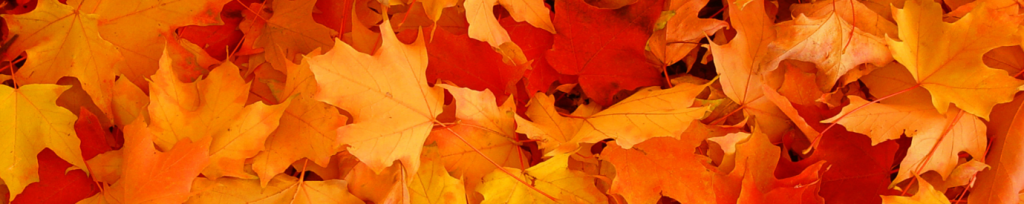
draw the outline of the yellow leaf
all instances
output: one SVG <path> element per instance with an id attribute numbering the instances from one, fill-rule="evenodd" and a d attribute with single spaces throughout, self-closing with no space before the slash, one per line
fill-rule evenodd
<path id="1" fill-rule="evenodd" d="M 53 150 L 60 158 L 85 171 L 86 166 L 79 148 L 80 142 L 73 126 L 77 118 L 72 112 L 62 107 L 57 106 L 55 102 L 58 96 L 70 87 L 47 84 L 31 84 L 22 86 L 17 89 L 6 86 L 0 86 L 0 111 L 0 150 L 0 165 L 4 170 L 0 172 L 0 177 L 10 191 L 12 201 L 28 184 L 39 181 L 37 155 L 44 147 Z"/>
<path id="2" fill-rule="evenodd" d="M 515 21 L 520 22 L 525 21 L 534 26 L 535 27 L 543 29 L 552 33 L 556 33 L 555 29 L 551 21 L 550 10 L 545 4 L 543 0 L 497 0 L 509 13 Z"/>
<path id="3" fill-rule="evenodd" d="M 165 43 L 176 43 L 166 41 L 167 34 L 175 33 L 174 29 L 189 25 L 206 25 L 221 24 L 220 15 L 223 5 L 232 0 L 179 0 L 175 1 L 157 0 L 113 1 L 69 0 L 66 4 L 77 9 L 81 12 L 86 13 L 97 14 L 100 35 L 115 46 L 122 56 L 123 60 L 113 65 L 117 72 L 126 76 L 143 90 L 148 89 L 146 79 L 158 69 L 157 65 L 164 47 Z"/>
<path id="4" fill-rule="evenodd" d="M 484 177 L 484 182 L 476 190 L 484 195 L 483 204 L 498 203 L 523 204 L 532 203 L 608 203 L 607 199 L 604 194 L 595 187 L 593 178 L 582 172 L 568 170 L 568 155 L 560 155 L 529 168 L 525 171 L 512 168 L 504 168 L 514 175 L 522 175 L 519 179 L 529 182 L 537 189 L 559 200 L 555 201 L 532 189 L 500 170 L 496 170 Z"/>
<path id="5" fill-rule="evenodd" d="M 918 192 L 911 197 L 901 196 L 890 196 L 882 195 L 882 203 L 885 204 L 949 204 L 950 202 L 948 198 L 941 192 L 937 191 L 934 187 L 925 180 L 915 175 L 916 180 L 919 181 L 918 188 Z"/>
<path id="6" fill-rule="evenodd" d="M 596 111 L 596 107 L 582 105 L 572 117 L 565 117 L 558 115 L 553 106 L 554 101 L 544 94 L 538 94 L 530 103 L 526 114 L 534 121 L 529 121 L 521 117 L 517 116 L 518 127 L 517 132 L 523 133 L 532 139 L 541 139 L 540 148 L 545 149 L 547 156 L 574 153 L 579 147 L 579 143 L 594 143 L 608 138 L 615 139 L 618 144 L 624 148 L 630 148 L 634 145 L 653 137 L 672 137 L 676 138 L 686 130 L 693 121 L 703 118 L 708 109 L 707 107 L 690 107 L 695 97 L 707 86 L 683 83 L 672 88 L 663 90 L 656 87 L 643 88 L 625 99 L 597 113 L 589 113 Z"/>
<path id="7" fill-rule="evenodd" d="M 341 180 L 313 181 L 299 181 L 297 178 L 282 174 L 273 178 L 265 188 L 261 186 L 259 180 L 252 180 L 232 178 L 225 178 L 214 180 L 203 178 L 197 178 L 192 184 L 192 190 L 195 194 L 186 203 L 265 203 L 269 204 L 280 203 L 312 204 L 319 203 L 331 203 L 362 204 L 363 202 L 348 192 L 345 181 Z"/>
<path id="8" fill-rule="evenodd" d="M 507 32 L 499 23 L 494 15 L 493 8 L 498 1 L 499 0 L 466 0 L 464 4 L 466 11 L 466 18 L 469 24 L 468 31 L 469 37 L 475 39 L 486 42 L 491 46 L 496 48 L 507 42 L 512 42 Z"/>
<path id="9" fill-rule="evenodd" d="M 864 134 L 871 138 L 873 145 L 905 135 L 914 138 L 906 156 L 902 161 L 898 174 L 893 183 L 898 183 L 910 177 L 919 167 L 924 166 L 921 173 L 931 170 L 937 171 L 944 179 L 948 177 L 958 162 L 959 152 L 964 151 L 978 159 L 984 156 L 987 143 L 986 126 L 977 116 L 967 113 L 958 116 L 959 109 L 941 114 L 928 103 L 930 97 L 927 91 L 920 89 L 914 89 L 886 99 L 876 104 L 870 104 L 856 111 L 852 111 L 869 102 L 857 96 L 848 96 L 850 104 L 843 108 L 842 112 L 834 117 L 823 121 L 829 123 L 839 123 L 851 131 Z M 908 72 L 898 64 L 892 64 L 874 71 L 861 79 L 874 94 L 885 96 L 914 86 L 915 82 Z M 839 119 L 843 114 L 847 117 Z"/>
<path id="10" fill-rule="evenodd" d="M 113 67 L 115 63 L 121 60 L 121 53 L 109 42 L 100 36 L 97 20 L 98 15 L 85 13 L 74 7 L 60 3 L 55 0 L 44 0 L 39 2 L 36 9 L 28 13 L 20 15 L 3 15 L 12 33 L 20 36 L 11 47 L 11 52 L 7 56 L 15 56 L 24 50 L 29 57 L 25 64 L 13 77 L 20 84 L 55 83 L 62 77 L 67 76 L 76 77 L 82 83 L 82 87 L 105 115 L 112 115 L 110 100 L 116 72 Z"/>
<path id="11" fill-rule="evenodd" d="M 929 91 L 932 97 L 931 104 L 941 113 L 947 113 L 951 102 L 963 110 L 987 120 L 994 105 L 1011 101 L 1018 89 L 1024 82 L 1009 75 L 1006 71 L 992 68 L 983 63 L 983 54 L 998 47 L 1016 45 L 1020 43 L 1020 39 L 1014 37 L 1022 18 L 1014 11 L 1010 11 L 1013 15 L 990 8 L 983 1 L 970 13 L 953 23 L 947 23 L 942 20 L 943 12 L 940 3 L 924 0 L 913 0 L 905 3 L 904 8 L 893 10 L 899 29 L 899 41 L 892 36 L 887 36 L 889 46 L 894 58 L 909 70 L 917 84 Z"/>
<path id="12" fill-rule="evenodd" d="M 123 76 L 114 82 L 113 95 L 111 102 L 114 124 L 120 127 L 124 127 L 133 121 L 138 117 L 142 116 L 146 110 L 149 103 L 149 96 L 133 83 Z"/>
<path id="13" fill-rule="evenodd" d="M 423 203 L 432 204 L 458 204 L 467 203 L 465 187 L 461 179 L 457 179 L 451 176 L 439 159 L 438 148 L 435 146 L 429 146 L 424 149 L 423 153 L 424 161 L 416 175 L 407 186 L 409 186 L 410 202 L 414 204 L 419 204 Z"/>

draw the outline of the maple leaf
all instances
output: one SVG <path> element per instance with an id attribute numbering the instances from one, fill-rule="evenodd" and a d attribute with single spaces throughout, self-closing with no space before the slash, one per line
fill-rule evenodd
<path id="1" fill-rule="evenodd" d="M 538 0 L 498 0 L 502 7 L 508 11 L 510 15 L 515 21 L 520 22 L 526 21 L 528 23 L 533 26 L 547 31 L 551 33 L 557 33 L 552 23 L 550 16 L 550 10 L 546 5 L 544 1 Z"/>
<path id="2" fill-rule="evenodd" d="M 530 102 L 526 114 L 530 121 L 516 114 L 517 127 L 516 131 L 525 134 L 532 139 L 540 140 L 540 148 L 545 150 L 545 156 L 573 153 L 580 148 L 579 143 L 592 143 L 611 138 L 616 140 L 618 145 L 627 148 L 653 137 L 677 137 L 686 130 L 691 122 L 704 117 L 708 107 L 690 107 L 697 94 L 704 90 L 706 85 L 682 83 L 672 88 L 662 90 L 656 87 L 645 88 L 618 103 L 598 112 L 598 108 L 592 104 L 580 106 L 570 117 L 562 117 L 555 109 L 553 99 L 545 94 L 537 94 Z"/>
<path id="3" fill-rule="evenodd" d="M 422 3 L 423 9 L 427 17 L 432 21 L 437 22 L 441 18 L 442 12 L 445 8 L 456 6 L 459 1 L 455 0 L 428 0 L 426 1 L 419 1 Z"/>
<path id="4" fill-rule="evenodd" d="M 514 92 L 515 85 L 522 77 L 526 67 L 509 65 L 503 62 L 503 56 L 485 43 L 471 39 L 466 35 L 454 35 L 442 29 L 433 33 L 431 42 L 427 44 L 427 51 L 429 58 L 426 73 L 428 81 L 446 80 L 458 85 L 478 90 L 488 89 L 502 95 Z"/>
<path id="5" fill-rule="evenodd" d="M 18 55 L 24 50 L 29 58 L 19 71 L 12 76 L 18 84 L 55 83 L 62 77 L 69 76 L 78 78 L 94 103 L 107 115 L 112 114 L 109 100 L 116 72 L 113 68 L 113 64 L 121 60 L 121 55 L 112 44 L 101 37 L 98 28 L 97 15 L 84 13 L 75 8 L 53 0 L 40 0 L 36 9 L 28 13 L 20 15 L 2 15 L 11 30 L 10 35 L 19 35 L 6 56 L 12 57 Z"/>
<path id="6" fill-rule="evenodd" d="M 693 149 L 697 147 L 704 138 L 699 138 L 691 134 L 684 134 L 682 139 L 666 138 L 653 138 L 636 145 L 631 149 L 624 149 L 613 142 L 602 151 L 602 158 L 610 162 L 615 166 L 616 176 L 613 180 L 610 193 L 615 193 L 623 195 L 629 203 L 656 203 L 662 195 L 672 198 L 680 202 L 695 203 L 709 203 L 714 201 L 714 194 L 711 179 L 713 173 L 706 168 L 704 164 L 710 164 L 710 159 L 701 155 L 694 154 Z"/>
<path id="7" fill-rule="evenodd" d="M 936 170 L 944 179 L 950 175 L 958 160 L 960 151 L 964 151 L 973 156 L 980 157 L 985 156 L 986 134 L 986 126 L 977 116 L 952 111 L 942 115 L 928 104 L 929 93 L 924 90 L 914 89 L 886 99 L 877 104 L 871 104 L 856 111 L 852 110 L 870 102 L 856 96 L 849 96 L 851 105 L 845 106 L 840 114 L 822 122 L 834 122 L 847 127 L 850 131 L 864 134 L 872 139 L 872 144 L 877 144 L 890 139 L 897 139 L 903 134 L 913 138 L 910 148 L 893 183 L 897 183 L 911 177 L 912 174 L 917 174 L 929 170 Z M 914 86 L 915 82 L 908 72 L 902 70 L 898 63 L 872 72 L 873 73 L 861 79 L 875 94 L 888 95 Z M 915 172 L 918 168 L 922 168 L 922 172 Z"/>
<path id="8" fill-rule="evenodd" d="M 244 39 L 254 48 L 264 48 L 266 60 L 276 69 L 285 71 L 285 61 L 291 61 L 296 54 L 305 54 L 317 48 L 328 50 L 334 45 L 331 40 L 338 33 L 329 28 L 314 21 L 312 14 L 316 1 L 284 0 L 275 0 L 269 5 L 254 3 L 249 6 L 250 10 L 244 12 L 246 19 L 238 25 L 245 35 Z M 262 10 L 256 11 L 251 8 L 265 8 Z"/>
<path id="9" fill-rule="evenodd" d="M 699 41 L 709 36 L 728 25 L 728 23 L 715 19 L 698 18 L 699 11 L 708 3 L 708 0 L 686 0 L 684 1 L 673 1 L 670 9 L 674 8 L 673 13 L 667 22 L 665 34 L 668 59 L 664 61 L 667 64 L 671 64 L 680 60 L 693 50 L 699 46 Z"/>
<path id="10" fill-rule="evenodd" d="M 525 100 L 530 98 L 527 94 L 539 92 L 547 92 L 553 82 L 558 81 L 562 76 L 557 73 L 549 64 L 546 57 L 546 53 L 551 47 L 553 43 L 553 34 L 545 30 L 534 27 L 526 23 L 517 22 L 508 16 L 499 20 L 499 22 L 510 34 L 511 40 L 520 47 L 525 58 L 531 61 L 529 64 L 531 69 L 526 69 L 523 81 L 525 85 L 527 95 L 521 95 L 517 94 L 517 98 L 523 101 L 516 101 L 520 103 L 525 102 Z M 567 79 L 563 79 L 563 83 L 575 83 Z"/>
<path id="11" fill-rule="evenodd" d="M 771 28 L 773 24 L 765 12 L 764 1 L 753 0 L 755 1 L 729 1 L 729 12 L 735 14 L 730 16 L 732 28 L 736 30 L 737 34 L 728 44 L 710 43 L 710 49 L 715 59 L 715 66 L 720 78 L 723 93 L 731 100 L 742 106 L 745 115 L 757 117 L 753 122 L 774 141 L 780 140 L 782 132 L 788 129 L 791 125 L 784 113 L 769 100 L 765 98 L 761 88 L 762 84 L 773 84 L 773 76 L 767 75 L 767 62 L 771 60 L 768 45 L 776 39 L 776 32 Z M 770 86 L 774 88 L 778 86 Z"/>
<path id="12" fill-rule="evenodd" d="M 101 37 L 112 43 L 121 54 L 123 60 L 114 64 L 117 73 L 123 74 L 142 89 L 148 89 L 145 79 L 154 73 L 158 68 L 158 61 L 161 57 L 166 41 L 167 33 L 172 33 L 174 28 L 190 25 L 209 25 L 222 23 L 219 15 L 224 4 L 231 0 L 145 0 L 125 2 L 117 1 L 104 1 L 70 0 L 67 4 L 72 7 L 77 8 L 82 12 L 98 14 L 98 27 Z"/>
<path id="13" fill-rule="evenodd" d="M 493 47 L 499 47 L 503 44 L 510 42 L 510 38 L 506 30 L 498 23 L 497 19 L 494 15 L 493 8 L 496 3 L 497 5 L 498 0 L 468 0 L 464 2 L 464 6 L 466 9 L 466 19 L 469 23 L 468 34 L 471 38 L 486 42 Z"/>
<path id="14" fill-rule="evenodd" d="M 760 129 L 754 128 L 751 133 L 740 132 L 727 134 L 724 136 L 708 138 L 708 142 L 714 142 L 721 147 L 723 155 L 718 167 L 719 173 L 714 175 L 712 181 L 718 203 L 731 203 L 739 198 L 742 193 L 743 180 L 749 177 L 756 183 L 756 187 L 762 192 L 768 191 L 776 178 L 774 174 L 780 155 L 780 148 L 771 143 L 768 136 L 760 132 Z"/>
<path id="15" fill-rule="evenodd" d="M 512 175 L 522 175 L 519 180 L 530 180 L 535 190 L 521 185 L 525 185 L 504 172 L 497 170 L 484 177 L 483 182 L 477 189 L 486 198 L 480 203 L 607 203 L 607 198 L 595 187 L 592 178 L 582 172 L 567 170 L 569 155 L 559 155 L 549 159 L 525 170 L 510 168 L 505 168 L 506 171 L 512 172 Z M 543 194 L 554 196 L 557 200 L 552 200 Z"/>
<path id="16" fill-rule="evenodd" d="M 422 40 L 418 40 L 410 46 L 399 42 L 390 26 L 380 26 L 383 43 L 379 53 L 372 55 L 361 53 L 341 41 L 336 40 L 336 47 L 323 55 L 309 58 L 310 68 L 316 79 L 320 91 L 313 97 L 352 113 L 354 123 L 338 128 L 339 142 L 350 145 L 349 151 L 377 173 L 398 159 L 413 173 L 419 165 L 419 155 L 423 144 L 443 103 L 443 90 L 439 87 L 430 87 L 427 83 L 425 73 L 428 57 Z M 384 25 L 390 25 L 390 21 L 385 18 Z"/>
<path id="17" fill-rule="evenodd" d="M 789 178 L 781 179 L 773 179 L 770 184 L 771 188 L 766 191 L 758 188 L 761 183 L 755 182 L 754 176 L 744 176 L 742 183 L 742 188 L 737 203 L 777 203 L 782 202 L 805 203 L 824 203 L 823 199 L 817 195 L 821 184 L 819 174 L 824 163 L 820 161 L 806 168 L 799 174 Z"/>
<path id="18" fill-rule="evenodd" d="M 988 127 L 993 136 L 989 153 L 985 161 L 991 166 L 991 170 L 979 172 L 969 198 L 969 202 L 976 203 L 986 202 L 991 203 L 1010 203 L 1019 201 L 1018 193 L 1024 186 L 1021 175 L 1021 160 L 1017 159 L 1021 154 L 1021 139 L 1024 139 L 1024 119 L 1024 111 L 1021 107 L 1024 103 L 1020 103 L 1024 98 L 1018 97 L 1013 102 L 996 106 L 995 109 L 1004 111 L 994 111 Z"/>
<path id="19" fill-rule="evenodd" d="M 458 124 L 435 128 L 427 139 L 426 144 L 437 144 L 440 161 L 454 176 L 464 179 L 466 189 L 475 189 L 481 181 L 484 176 L 494 171 L 499 166 L 523 169 L 528 167 L 529 155 L 521 150 L 515 131 L 515 107 L 514 100 L 508 98 L 499 106 L 495 105 L 495 97 L 489 90 L 477 91 L 467 88 L 462 88 L 444 84 L 439 84 L 455 97 L 456 112 L 455 117 L 459 120 Z M 470 200 L 479 202 L 479 195 L 472 194 Z M 492 160 L 498 165 L 490 165 Z"/>
<path id="20" fill-rule="evenodd" d="M 896 24 L 891 21 L 890 3 L 886 1 L 869 1 L 865 2 L 850 0 L 837 0 L 835 1 L 823 1 L 799 4 L 793 4 L 791 8 L 794 16 L 802 14 L 810 18 L 821 18 L 829 16 L 836 16 L 850 24 L 857 29 L 871 34 L 875 36 L 880 37 L 887 35 L 896 36 Z M 886 9 L 883 11 L 877 10 L 866 4 L 885 4 L 878 6 Z"/>
<path id="21" fill-rule="evenodd" d="M 360 162 L 351 168 L 347 175 L 345 175 L 345 179 L 348 183 L 349 190 L 352 194 L 361 199 L 377 203 L 397 203 L 404 202 L 406 198 L 405 194 L 408 193 L 406 186 L 408 181 L 405 179 L 414 177 L 416 175 L 402 174 L 406 173 L 405 168 L 398 165 L 394 165 L 386 168 L 379 172 L 375 172 L 364 163 Z"/>
<path id="22" fill-rule="evenodd" d="M 108 184 L 116 183 L 120 178 L 122 174 L 124 157 L 123 149 L 109 151 L 98 155 L 86 161 L 88 165 L 90 174 L 94 181 L 107 183 Z"/>
<path id="23" fill-rule="evenodd" d="M 288 73 L 288 77 L 284 89 L 278 93 L 278 99 L 286 99 L 291 96 L 292 101 L 281 117 L 279 127 L 267 137 L 266 149 L 253 157 L 253 169 L 260 178 L 261 184 L 265 186 L 276 175 L 283 172 L 294 162 L 303 158 L 308 158 L 316 164 L 322 166 L 328 166 L 331 157 L 342 149 L 334 146 L 337 135 L 336 129 L 346 124 L 347 118 L 330 105 L 313 99 L 316 89 L 316 82 L 307 61 L 303 60 L 301 64 L 296 65 L 286 62 Z"/>
<path id="24" fill-rule="evenodd" d="M 646 0 L 617 9 L 603 9 L 588 4 L 582 0 L 555 1 L 555 27 L 558 32 L 554 37 L 554 43 L 551 50 L 547 52 L 547 59 L 551 66 L 561 74 L 578 76 L 580 85 L 585 93 L 598 104 L 604 106 L 612 105 L 612 96 L 623 90 L 633 90 L 640 87 L 661 84 L 660 65 L 647 57 L 645 47 L 648 39 L 653 33 L 653 25 L 660 15 L 663 5 L 662 0 Z"/>
<path id="25" fill-rule="evenodd" d="M 212 70 L 207 78 L 191 83 L 185 83 L 178 80 L 170 66 L 171 61 L 166 53 L 161 61 L 161 67 L 152 78 L 154 86 L 150 86 L 150 97 L 149 114 L 152 120 L 148 127 L 155 136 L 155 143 L 163 149 L 168 149 L 184 137 L 196 141 L 212 136 L 213 141 L 210 147 L 211 165 L 203 174 L 209 177 L 216 178 L 222 176 L 228 176 L 249 178 L 251 176 L 243 171 L 244 160 L 255 155 L 265 147 L 264 143 L 268 135 L 278 126 L 280 118 L 289 102 L 271 106 L 258 102 L 249 106 L 244 106 L 250 85 L 244 82 L 235 66 L 230 63 L 226 63 Z"/>
<path id="26" fill-rule="evenodd" d="M 893 10 L 894 16 L 899 27 L 899 40 L 887 35 L 888 43 L 894 58 L 908 69 L 916 83 L 931 93 L 931 102 L 939 113 L 947 113 L 950 103 L 956 104 L 958 108 L 987 120 L 993 105 L 1011 101 L 1013 96 L 1024 82 L 1008 75 L 1006 71 L 991 68 L 984 64 L 982 56 L 988 51 L 1001 46 L 1017 45 L 1022 42 L 1015 35 L 1022 17 L 1013 15 L 1017 11 L 998 11 L 983 4 L 974 8 L 972 12 L 953 23 L 947 23 L 942 20 L 942 10 L 937 2 L 916 0 L 905 3 L 904 8 Z"/>
<path id="27" fill-rule="evenodd" d="M 127 78 L 122 76 L 122 77 L 114 82 L 112 99 L 110 99 L 112 108 L 112 118 L 115 125 L 123 127 L 130 123 L 143 114 L 146 110 L 149 103 L 149 96 Z"/>
<path id="28" fill-rule="evenodd" d="M 793 20 L 780 23 L 776 25 L 777 35 L 782 37 L 777 38 L 768 48 L 781 54 L 771 63 L 775 66 L 784 59 L 792 59 L 814 63 L 818 69 L 818 76 L 817 85 L 820 90 L 830 90 L 839 78 L 860 64 L 870 63 L 879 67 L 884 66 L 893 60 L 883 39 L 870 33 L 860 30 L 841 18 L 838 14 L 816 18 L 799 15 Z M 776 68 L 768 67 L 767 70 L 773 70 Z"/>
<path id="29" fill-rule="evenodd" d="M 421 168 L 410 182 L 409 187 L 410 203 L 427 203 L 431 204 L 440 203 L 447 203 L 451 204 L 462 203 L 467 203 L 466 188 L 463 184 L 462 179 L 457 179 L 448 174 L 448 172 L 440 159 L 439 149 L 435 146 L 427 146 L 423 151 L 423 159 L 425 162 L 421 164 Z"/>
<path id="30" fill-rule="evenodd" d="M 910 197 L 902 196 L 882 196 L 882 203 L 887 204 L 948 204 L 951 202 L 947 198 L 942 192 L 938 191 L 930 184 L 924 179 L 922 179 L 916 175 L 915 176 L 916 180 L 920 181 L 917 193 Z"/>
<path id="31" fill-rule="evenodd" d="M 53 151 L 47 149 L 40 152 L 37 156 L 39 163 L 39 168 L 40 182 L 29 184 L 20 195 L 14 198 L 10 203 L 72 203 L 91 196 L 100 191 L 85 172 L 81 170 L 68 170 L 71 165 L 58 157 Z M 54 189 L 60 189 L 60 191 L 54 191 Z"/>
<path id="32" fill-rule="evenodd" d="M 79 117 L 74 126 L 75 131 L 80 140 L 80 148 L 82 151 L 83 160 L 89 160 L 99 154 L 112 150 L 111 146 L 108 143 L 108 138 L 113 140 L 113 137 L 107 130 L 103 129 L 98 117 L 84 107 L 81 107 L 79 113 Z"/>
<path id="33" fill-rule="evenodd" d="M 887 189 L 890 182 L 890 171 L 899 145 L 894 141 L 885 142 L 873 145 L 870 139 L 854 133 L 837 130 L 830 130 L 831 133 L 823 135 L 820 143 L 810 156 L 794 163 L 786 161 L 780 162 L 779 167 L 776 171 L 776 176 L 796 175 L 800 172 L 785 172 L 791 169 L 804 169 L 825 160 L 828 169 L 822 173 L 820 195 L 824 198 L 826 203 L 837 202 L 877 203 L 881 201 L 879 195 L 888 193 Z"/>
<path id="34" fill-rule="evenodd" d="M 212 180 L 204 178 L 197 178 L 192 184 L 193 193 L 197 193 L 184 203 L 349 203 L 357 204 L 365 203 L 349 193 L 345 187 L 347 182 L 340 180 L 312 181 L 302 181 L 297 178 L 285 175 L 279 175 L 270 180 L 269 185 L 262 187 L 258 180 L 227 178 Z"/>
<path id="35" fill-rule="evenodd" d="M 31 183 L 39 181 L 37 154 L 45 148 L 52 150 L 58 156 L 78 168 L 86 168 L 80 147 L 80 141 L 74 129 L 74 124 L 77 117 L 65 108 L 57 106 L 55 102 L 58 96 L 70 87 L 47 84 L 31 84 L 22 86 L 16 89 L 6 86 L 0 86 L 0 107 L 6 107 L 0 110 L 0 149 L 8 150 L 0 153 L 0 165 L 9 170 L 1 171 L 0 175 L 11 194 L 17 196 Z"/>
<path id="36" fill-rule="evenodd" d="M 124 158 L 122 169 L 123 174 L 120 179 L 105 191 L 81 202 L 86 203 L 124 203 L 128 204 L 141 203 L 181 203 L 188 199 L 192 181 L 209 162 L 209 147 L 212 139 L 208 137 L 196 142 L 191 142 L 187 138 L 175 143 L 173 147 L 162 153 L 156 150 L 153 144 L 155 135 L 147 129 L 145 123 L 141 120 L 137 120 L 125 127 L 125 146 L 123 150 Z"/>

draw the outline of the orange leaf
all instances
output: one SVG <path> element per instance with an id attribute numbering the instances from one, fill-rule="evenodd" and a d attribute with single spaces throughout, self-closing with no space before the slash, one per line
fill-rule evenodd
<path id="1" fill-rule="evenodd" d="M 392 165 L 394 161 L 401 160 L 411 174 L 419 165 L 419 155 L 423 144 L 431 129 L 443 103 L 443 93 L 441 87 L 431 87 L 427 84 L 425 73 L 427 62 L 426 49 L 420 36 L 411 46 L 399 42 L 390 26 L 381 26 L 383 42 L 380 52 L 374 55 L 368 55 L 357 51 L 349 45 L 337 40 L 335 48 L 323 55 L 309 58 L 310 68 L 316 79 L 320 90 L 314 98 L 348 111 L 353 117 L 354 123 L 338 129 L 339 143 L 350 145 L 349 151 L 376 172 Z M 390 20 L 385 20 L 383 25 L 390 25 Z"/>

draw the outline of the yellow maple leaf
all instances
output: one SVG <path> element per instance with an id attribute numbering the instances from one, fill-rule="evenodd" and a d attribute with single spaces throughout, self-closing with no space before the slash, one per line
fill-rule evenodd
<path id="1" fill-rule="evenodd" d="M 174 33 L 175 28 L 190 25 L 210 25 L 223 23 L 220 18 L 221 9 L 229 0 L 180 0 L 174 1 L 158 0 L 112 1 L 70 0 L 66 4 L 85 13 L 98 14 L 99 33 L 102 37 L 113 44 L 121 53 L 123 60 L 114 64 L 116 71 L 126 76 L 143 90 L 148 89 L 145 79 L 154 73 L 158 69 L 157 65 L 163 51 L 165 43 L 174 43 L 166 41 L 167 34 Z"/>
<path id="2" fill-rule="evenodd" d="M 496 48 L 507 42 L 512 42 L 510 37 L 506 30 L 498 23 L 497 18 L 494 16 L 493 7 L 499 0 L 468 0 L 463 3 L 466 9 L 466 19 L 469 23 L 468 34 L 471 38 L 486 42 L 491 46 Z"/>
<path id="3" fill-rule="evenodd" d="M 13 77 L 18 84 L 55 83 L 62 77 L 67 76 L 76 77 L 82 83 L 82 87 L 104 114 L 111 115 L 111 105 L 110 100 L 116 72 L 113 67 L 115 63 L 121 60 L 121 53 L 109 42 L 100 36 L 97 19 L 98 15 L 85 13 L 74 7 L 63 4 L 54 0 L 44 0 L 39 2 L 36 9 L 28 13 L 20 15 L 3 15 L 12 33 L 20 36 L 12 45 L 7 56 L 17 56 L 23 51 L 27 52 L 28 59 L 25 64 Z"/>
<path id="4" fill-rule="evenodd" d="M 856 96 L 849 96 L 850 104 L 842 109 L 840 114 L 823 122 L 840 124 L 853 132 L 864 134 L 871 138 L 873 144 L 878 144 L 885 141 L 899 138 L 904 134 L 913 139 L 906 156 L 902 161 L 898 174 L 892 184 L 898 183 L 916 174 L 931 170 L 937 171 L 944 179 L 948 177 L 958 163 L 959 152 L 964 151 L 976 158 L 984 158 L 987 141 L 986 126 L 980 118 L 972 114 L 963 114 L 958 117 L 959 109 L 945 113 L 940 113 L 929 104 L 930 95 L 926 90 L 914 89 L 853 111 L 870 102 Z M 888 95 L 914 86 L 915 82 L 908 72 L 898 64 L 892 65 L 876 70 L 861 79 L 871 90 L 873 94 Z M 920 167 L 923 172 L 914 172 Z"/>
<path id="5" fill-rule="evenodd" d="M 890 196 L 882 195 L 882 203 L 885 204 L 949 204 L 950 202 L 943 192 L 938 191 L 929 183 L 925 180 L 915 175 L 915 176 L 919 182 L 917 193 L 910 197 L 902 196 Z"/>
<path id="6" fill-rule="evenodd" d="M 233 178 L 225 178 L 214 180 L 203 178 L 197 178 L 192 185 L 192 190 L 194 194 L 186 203 L 296 203 L 300 204 L 329 203 L 363 204 L 364 202 L 348 192 L 345 181 L 341 180 L 311 181 L 301 181 L 297 178 L 286 175 L 278 175 L 272 179 L 266 187 L 261 187 L 259 180 L 253 180 Z"/>
<path id="7" fill-rule="evenodd" d="M 56 104 L 57 97 L 70 87 L 47 84 L 32 84 L 22 86 L 16 89 L 0 85 L 0 107 L 5 107 L 0 110 L 0 149 L 5 150 L 0 153 L 0 166 L 6 170 L 0 171 L 0 177 L 10 191 L 12 199 L 22 192 L 28 184 L 39 181 L 37 154 L 45 148 L 49 148 L 64 160 L 81 169 L 86 170 L 86 166 L 79 148 L 80 142 L 73 126 L 77 118 L 72 112 Z"/>
<path id="8" fill-rule="evenodd" d="M 571 117 L 560 116 L 554 108 L 554 100 L 545 94 L 538 94 L 530 103 L 526 114 L 533 121 L 527 120 L 517 115 L 516 120 L 518 124 L 517 132 L 523 133 L 532 139 L 541 139 L 540 148 L 545 150 L 547 156 L 573 153 L 579 149 L 579 143 L 594 143 L 608 138 L 615 139 L 620 146 L 627 148 L 653 137 L 677 137 L 685 131 L 693 121 L 704 117 L 709 107 L 690 107 L 697 94 L 704 90 L 706 85 L 683 83 L 672 88 L 663 90 L 657 87 L 644 88 L 627 98 L 599 112 L 596 106 L 590 105 L 581 106 Z"/>
<path id="9" fill-rule="evenodd" d="M 420 204 L 456 204 L 467 203 L 465 187 L 461 179 L 456 179 L 449 174 L 441 160 L 441 156 L 438 151 L 440 149 L 436 146 L 427 146 L 423 151 L 423 158 L 424 162 L 421 165 L 420 169 L 409 183 L 410 202 Z"/>
<path id="10" fill-rule="evenodd" d="M 531 183 L 537 190 L 527 187 L 516 179 L 502 171 L 497 170 L 484 177 L 484 182 L 476 189 L 486 198 L 481 202 L 485 204 L 498 203 L 525 204 L 530 203 L 608 203 L 607 198 L 595 187 L 593 178 L 582 172 L 567 169 L 569 155 L 559 155 L 525 170 L 510 168 L 504 169 L 523 180 Z M 538 190 L 559 200 L 552 200 L 539 192 Z"/>
<path id="11" fill-rule="evenodd" d="M 526 22 L 535 27 L 540 28 L 552 33 L 556 33 L 556 32 L 550 17 L 550 9 L 546 7 L 544 1 L 540 0 L 497 0 L 509 13 L 514 20 L 518 22 L 526 21 Z"/>
<path id="12" fill-rule="evenodd" d="M 889 46 L 894 58 L 908 69 L 916 82 L 931 93 L 931 102 L 939 113 L 947 113 L 951 102 L 961 109 L 987 120 L 994 105 L 1011 101 L 1013 96 L 1024 82 L 1009 75 L 1006 71 L 992 68 L 983 63 L 983 54 L 995 48 L 1020 44 L 1020 40 L 1015 35 L 1022 18 L 1013 11 L 997 11 L 982 2 L 971 12 L 953 23 L 947 23 L 942 20 L 943 12 L 940 3 L 924 0 L 915 0 L 906 2 L 903 9 L 895 9 L 893 13 L 898 25 L 899 41 L 893 36 L 887 36 Z"/>

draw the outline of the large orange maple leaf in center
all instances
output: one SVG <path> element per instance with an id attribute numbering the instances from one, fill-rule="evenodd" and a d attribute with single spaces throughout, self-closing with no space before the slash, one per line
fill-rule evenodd
<path id="1" fill-rule="evenodd" d="M 309 58 L 310 68 L 314 74 L 320 90 L 314 98 L 348 111 L 353 117 L 354 123 L 338 129 L 339 142 L 350 145 L 349 151 L 376 172 L 392 165 L 395 160 L 401 160 L 406 168 L 414 172 L 419 165 L 419 154 L 437 116 L 442 111 L 443 91 L 441 87 L 430 87 L 426 80 L 427 55 L 425 45 L 421 39 L 410 45 L 400 43 L 390 26 L 381 26 L 381 30 L 383 43 L 377 54 L 369 55 L 360 52 L 349 45 L 337 40 L 334 48 L 323 55 Z M 382 25 L 390 25 L 390 21 L 386 19 Z"/>

